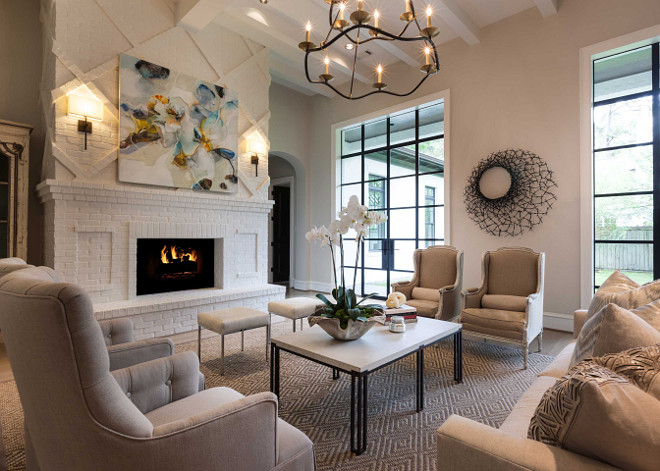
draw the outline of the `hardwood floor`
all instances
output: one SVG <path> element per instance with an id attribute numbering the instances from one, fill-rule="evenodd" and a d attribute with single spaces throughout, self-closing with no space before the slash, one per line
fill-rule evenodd
<path id="1" fill-rule="evenodd" d="M 572 334 L 549 329 L 545 329 L 543 336 L 542 353 L 546 355 L 555 356 L 569 343 L 573 340 Z M 13 376 L 4 343 L 0 343 L 0 382 L 13 380 Z M 175 335 L 170 338 L 177 344 L 185 343 L 197 340 L 197 331 Z M 316 292 L 288 289 L 286 297 L 313 297 Z M 203 329 L 202 336 L 204 339 L 217 336 L 217 334 Z M 273 322 L 292 322 L 287 319 L 277 316 L 273 316 Z M 536 342 L 532 342 L 531 350 L 535 352 Z"/>

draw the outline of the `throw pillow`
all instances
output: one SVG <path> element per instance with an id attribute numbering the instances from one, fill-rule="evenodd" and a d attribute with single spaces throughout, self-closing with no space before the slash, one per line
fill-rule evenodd
<path id="1" fill-rule="evenodd" d="M 641 308 L 629 311 L 614 304 L 608 304 L 597 313 L 586 321 L 578 337 L 570 364 L 571 368 L 586 358 L 624 351 L 631 348 L 648 346 L 660 343 L 660 332 L 642 318 L 638 313 L 650 311 L 648 307 Z"/>
<path id="2" fill-rule="evenodd" d="M 608 369 L 622 376 L 642 390 L 660 400 L 660 344 L 647 347 L 643 347 L 633 348 L 619 353 L 611 354 L 593 358 L 592 362 Z"/>
<path id="3" fill-rule="evenodd" d="M 559 447 L 608 463 L 616 467 L 629 470 L 647 470 L 656 469 L 660 460 L 660 401 L 643 391 L 624 377 L 604 367 L 587 361 L 579 364 L 545 393 L 530 423 L 528 438 Z"/>
<path id="4" fill-rule="evenodd" d="M 598 312 L 605 306 L 610 303 L 614 303 L 621 307 L 628 309 L 633 309 L 660 299 L 660 279 L 641 286 L 621 273 L 616 271 L 605 281 L 594 295 L 588 309 L 587 320 Z"/>

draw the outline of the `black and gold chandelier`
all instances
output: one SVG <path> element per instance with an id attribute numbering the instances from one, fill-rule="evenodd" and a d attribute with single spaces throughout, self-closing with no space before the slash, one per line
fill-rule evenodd
<path id="1" fill-rule="evenodd" d="M 433 12 L 430 6 L 426 10 L 427 21 L 425 29 L 420 26 L 413 0 L 405 0 L 405 10 L 399 17 L 405 24 L 398 35 L 380 28 L 382 17 L 377 9 L 372 14 L 364 9 L 364 0 L 357 0 L 357 9 L 349 15 L 350 22 L 346 18 L 349 0 L 324 0 L 329 6 L 329 32 L 319 46 L 311 42 L 311 23 L 306 24 L 306 39 L 298 45 L 305 53 L 305 71 L 307 79 L 310 83 L 327 86 L 345 99 L 356 100 L 380 93 L 403 97 L 411 95 L 432 75 L 436 74 L 440 67 L 437 51 L 433 40 L 439 33 L 438 28 L 432 25 Z M 424 75 L 414 88 L 407 92 L 397 92 L 388 90 L 388 84 L 383 81 L 384 68 L 380 63 L 376 68 L 376 79 L 372 86 L 373 90 L 361 94 L 355 95 L 356 71 L 359 49 L 372 41 L 388 41 L 417 42 L 423 45 L 425 62 L 419 69 Z M 334 77 L 330 72 L 331 61 L 328 52 L 333 45 L 344 38 L 348 40 L 348 46 L 352 45 L 353 57 L 350 80 L 347 92 L 341 91 L 331 83 Z M 324 73 L 313 79 L 310 75 L 310 62 L 320 55 L 323 56 L 322 61 L 325 65 Z M 412 29 L 411 24 L 417 30 L 414 36 L 407 30 Z"/>

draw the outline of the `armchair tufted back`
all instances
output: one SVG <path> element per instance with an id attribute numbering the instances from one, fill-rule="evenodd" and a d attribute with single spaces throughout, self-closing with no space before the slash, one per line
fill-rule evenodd
<path id="1" fill-rule="evenodd" d="M 103 448 L 104 436 L 120 434 L 132 437 L 151 437 L 153 426 L 121 390 L 109 371 L 109 359 L 101 328 L 94 318 L 92 304 L 88 295 L 78 286 L 61 282 L 53 270 L 43 267 L 34 267 L 14 272 L 0 279 L 0 324 L 25 413 L 26 426 L 40 462 L 50 464 L 52 469 L 57 469 L 61 456 L 68 455 L 68 461 L 61 457 L 63 463 L 71 463 L 71 457 L 80 457 L 80 461 Z"/>
<path id="2" fill-rule="evenodd" d="M 27 268 L 34 267 L 26 263 L 23 259 L 17 258 L 5 258 L 0 260 L 0 278 L 10 273 Z"/>
<path id="3" fill-rule="evenodd" d="M 423 288 L 438 289 L 452 285 L 456 282 L 457 275 L 459 251 L 453 247 L 447 246 L 433 246 L 426 249 L 419 249 L 415 251 L 415 259 L 416 269 L 419 274 L 419 286 Z"/>
<path id="4" fill-rule="evenodd" d="M 487 293 L 492 294 L 521 296 L 527 296 L 536 292 L 539 288 L 539 277 L 543 273 L 542 269 L 544 254 L 535 252 L 530 249 L 518 247 L 502 248 L 495 251 L 486 252 L 484 259 L 484 270 L 487 275 Z"/>

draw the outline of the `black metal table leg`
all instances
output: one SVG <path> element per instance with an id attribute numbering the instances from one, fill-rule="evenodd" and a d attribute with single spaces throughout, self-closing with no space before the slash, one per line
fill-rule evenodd
<path id="1" fill-rule="evenodd" d="M 462 383 L 463 370 L 462 359 L 462 330 L 459 330 L 454 336 L 454 378 L 458 383 Z"/>
<path id="2" fill-rule="evenodd" d="M 416 387 L 417 391 L 416 404 L 416 408 L 417 412 L 421 412 L 424 407 L 424 349 L 422 346 L 417 352 L 417 383 Z"/>
<path id="3" fill-rule="evenodd" d="M 358 451 L 358 455 L 359 455 L 365 452 L 367 447 L 367 433 L 368 411 L 368 374 L 366 374 L 361 378 L 363 382 L 363 394 L 362 407 L 363 405 L 362 418 L 363 421 L 362 426 L 362 443 Z"/>
<path id="4" fill-rule="evenodd" d="M 332 376 L 333 380 L 338 380 L 340 376 L 340 371 L 338 369 L 334 368 L 332 370 L 333 375 Z"/>
<path id="5" fill-rule="evenodd" d="M 274 351 L 275 349 L 275 345 L 271 343 L 270 348 L 271 352 L 270 353 L 270 391 L 274 393 L 274 372 L 275 362 L 274 357 L 275 359 Z"/>
<path id="6" fill-rule="evenodd" d="M 273 376 L 273 392 L 279 399 L 280 393 L 280 350 L 276 345 L 273 352 L 274 373 Z"/>
<path id="7" fill-rule="evenodd" d="M 368 394 L 368 386 L 367 375 L 361 375 L 357 373 L 351 373 L 351 412 L 350 416 L 351 422 L 350 426 L 351 440 L 351 451 L 359 456 L 366 451 L 367 437 L 368 404 L 367 400 Z"/>
<path id="8" fill-rule="evenodd" d="M 355 408 L 356 397 L 355 399 L 356 379 L 357 377 L 355 373 L 351 373 L 351 390 L 350 413 L 350 441 L 351 451 L 354 452 L 356 451 L 356 446 L 354 446 L 355 440 L 355 417 L 356 413 Z"/>

